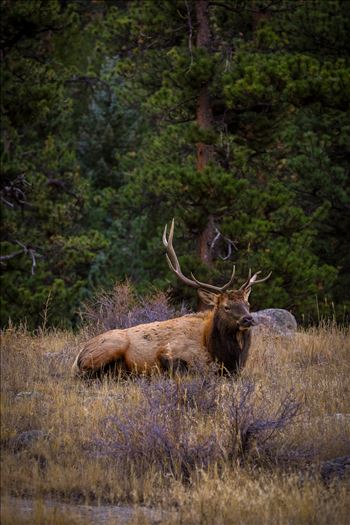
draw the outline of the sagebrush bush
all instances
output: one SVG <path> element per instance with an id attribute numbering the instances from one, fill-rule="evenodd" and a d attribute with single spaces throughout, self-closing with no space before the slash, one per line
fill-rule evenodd
<path id="1" fill-rule="evenodd" d="M 112 291 L 102 291 L 97 293 L 94 298 L 84 304 L 81 310 L 80 314 L 83 324 L 88 324 L 93 331 L 97 333 L 118 328 L 122 329 L 145 323 L 150 323 L 156 321 L 162 321 L 190 313 L 183 305 L 179 310 L 170 304 L 168 297 L 164 292 L 156 292 L 151 296 L 144 298 L 137 295 L 131 283 L 127 281 L 124 283 L 116 283 Z"/>
<path id="2" fill-rule="evenodd" d="M 131 409 L 127 404 L 118 410 L 118 415 L 108 416 L 102 423 L 103 429 L 102 438 L 94 442 L 99 452 L 114 458 L 118 463 L 118 469 L 126 475 L 132 470 L 140 474 L 154 466 L 163 474 L 187 479 L 198 469 L 207 469 L 219 463 L 228 461 L 232 463 L 249 459 L 249 454 L 253 453 L 262 460 L 267 452 L 271 454 L 276 433 L 290 424 L 301 406 L 287 395 L 276 409 L 263 401 L 256 401 L 254 386 L 248 382 L 242 382 L 235 386 L 233 379 L 221 378 L 213 373 L 204 377 L 196 375 L 180 379 L 158 378 L 137 380 L 136 384 L 140 391 L 140 399 Z"/>

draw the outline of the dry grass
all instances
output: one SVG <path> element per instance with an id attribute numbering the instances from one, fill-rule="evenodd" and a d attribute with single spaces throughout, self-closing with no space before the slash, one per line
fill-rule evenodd
<path id="1" fill-rule="evenodd" d="M 297 334 L 289 339 L 264 336 L 255 342 L 247 366 L 238 380 L 209 375 L 187 376 L 180 378 L 124 378 L 85 383 L 70 377 L 70 366 L 85 334 L 42 331 L 33 336 L 24 329 L 9 329 L 2 334 L 1 350 L 2 378 L 1 412 L 2 432 L 1 488 L 3 497 L 54 498 L 65 502 L 143 505 L 162 508 L 169 512 L 161 523 L 178 524 L 275 523 L 279 524 L 348 523 L 350 515 L 349 478 L 323 480 L 319 473 L 324 461 L 350 454 L 350 353 L 349 331 L 330 326 Z M 39 508 L 28 519 L 16 517 L 8 506 L 3 505 L 3 523 L 81 523 L 77 519 Z M 135 516 L 130 523 L 149 523 L 148 518 Z M 301 404 L 298 414 L 293 418 L 296 403 Z M 255 428 L 248 443 L 246 436 Z"/>

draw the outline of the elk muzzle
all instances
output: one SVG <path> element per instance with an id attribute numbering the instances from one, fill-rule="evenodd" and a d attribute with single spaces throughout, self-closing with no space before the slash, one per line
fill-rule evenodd
<path id="1" fill-rule="evenodd" d="M 242 316 L 238 321 L 238 323 L 240 330 L 244 330 L 250 328 L 250 327 L 255 325 L 256 323 L 253 317 L 254 316 L 248 315 L 244 315 L 246 316 Z"/>

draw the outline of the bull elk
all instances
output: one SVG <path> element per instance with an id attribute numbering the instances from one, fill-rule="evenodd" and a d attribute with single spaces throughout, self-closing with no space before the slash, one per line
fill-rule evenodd
<path id="1" fill-rule="evenodd" d="M 113 364 L 120 362 L 130 371 L 145 372 L 154 369 L 178 369 L 189 365 L 204 364 L 215 360 L 229 372 L 235 373 L 243 366 L 247 358 L 251 340 L 251 327 L 255 323 L 250 313 L 248 299 L 253 285 L 266 281 L 272 275 L 258 280 L 259 271 L 252 276 L 250 271 L 246 282 L 237 290 L 230 289 L 235 275 L 235 266 L 228 282 L 220 287 L 198 281 L 193 275 L 189 278 L 182 273 L 173 245 L 174 223 L 173 219 L 168 238 L 166 225 L 163 234 L 163 243 L 166 249 L 166 258 L 169 266 L 181 282 L 196 289 L 201 301 L 213 308 L 204 312 L 196 313 L 165 321 L 139 325 L 126 329 L 117 329 L 108 331 L 88 341 L 75 359 L 73 369 L 75 373 L 82 374 L 98 372 Z"/>

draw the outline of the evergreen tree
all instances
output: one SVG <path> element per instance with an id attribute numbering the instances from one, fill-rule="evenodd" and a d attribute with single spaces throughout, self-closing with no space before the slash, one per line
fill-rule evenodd
<path id="1" fill-rule="evenodd" d="M 240 0 L 120 0 L 92 2 L 88 0 L 2 0 L 2 122 L 1 245 L 2 323 L 27 319 L 31 326 L 37 326 L 49 297 L 51 304 L 51 324 L 74 323 L 80 303 L 99 286 L 111 287 L 114 280 L 131 277 L 141 291 L 172 284 L 175 298 L 195 298 L 168 273 L 160 240 L 165 223 L 176 217 L 176 248 L 184 271 L 218 284 L 228 278 L 233 262 L 242 280 L 250 268 L 274 272 L 268 283 L 254 294 L 254 308 L 285 307 L 307 321 L 335 313 L 340 321 L 347 319 L 349 280 L 349 95 L 350 91 L 349 50 L 350 13 L 344 1 Z"/>
<path id="2" fill-rule="evenodd" d="M 296 2 L 254 2 L 250 6 L 243 2 L 192 2 L 179 0 L 171 2 L 133 2 L 127 8 L 110 10 L 107 25 L 110 41 L 117 42 L 121 56 L 118 71 L 150 120 L 152 127 L 139 152 L 133 170 L 127 174 L 121 202 L 135 252 L 141 255 L 133 275 L 144 280 L 147 275 L 152 282 L 165 274 L 159 240 L 162 225 L 174 215 L 182 220 L 180 230 L 190 232 L 191 238 L 182 251 L 194 254 L 194 239 L 199 260 L 186 260 L 190 268 L 217 258 L 225 244 L 243 276 L 249 266 L 274 270 L 269 288 L 256 297 L 256 305 L 288 307 L 298 314 L 315 315 L 316 295 L 319 302 L 330 293 L 339 268 L 335 261 L 323 256 L 318 236 L 329 215 L 329 203 L 321 198 L 311 207 L 301 193 L 311 180 L 305 171 L 292 175 L 291 166 L 298 162 L 298 134 L 302 133 L 303 116 L 333 100 L 343 114 L 342 134 L 347 131 L 344 127 L 348 91 L 339 92 L 340 82 L 346 87 L 349 70 L 344 57 L 328 62 L 321 48 L 315 54 L 307 40 L 323 33 L 322 26 L 334 15 L 342 24 L 331 23 L 331 30 L 345 33 L 348 16 L 340 2 L 332 2 L 332 16 L 328 2 L 321 6 Z M 218 259 L 212 271 L 202 264 L 198 274 L 203 278 L 217 274 L 224 265 Z M 342 182 L 343 199 L 347 200 L 344 171 L 338 175 Z M 341 52 L 335 47 L 332 52 L 338 57 Z M 204 161 L 199 160 L 201 148 Z"/>
<path id="3" fill-rule="evenodd" d="M 78 73 L 74 60 L 74 50 L 82 44 L 81 23 L 73 4 L 66 6 L 55 0 L 46 1 L 4 0 L 2 4 L 2 76 L 3 86 L 2 115 L 2 175 L 1 198 L 3 207 L 1 231 L 1 261 L 3 273 L 1 277 L 1 323 L 6 323 L 9 317 L 16 322 L 26 319 L 31 326 L 39 324 L 47 301 L 51 302 L 50 321 L 56 324 L 70 323 L 74 318 L 79 301 L 84 297 L 91 265 L 97 252 L 109 244 L 97 230 L 86 230 L 81 226 L 89 198 L 89 184 L 82 179 L 75 151 L 75 138 L 72 132 L 72 100 L 67 90 L 69 80 Z M 66 53 L 67 41 L 70 49 L 69 60 Z"/>

